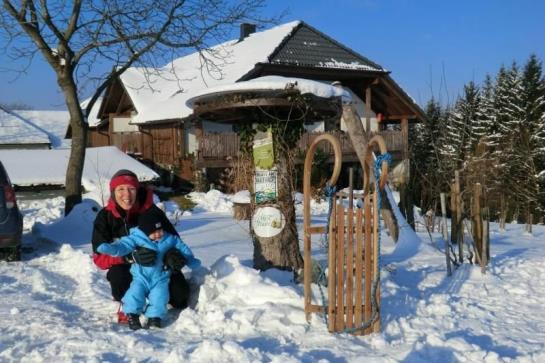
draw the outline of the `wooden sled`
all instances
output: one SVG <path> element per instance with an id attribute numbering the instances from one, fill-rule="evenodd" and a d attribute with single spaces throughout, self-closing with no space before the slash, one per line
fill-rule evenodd
<path id="1" fill-rule="evenodd" d="M 379 213 L 376 192 L 370 186 L 371 174 L 374 180 L 373 164 L 372 151 L 376 145 L 382 154 L 387 153 L 384 141 L 379 135 L 372 138 L 368 144 L 366 163 L 363 167 L 364 175 L 364 192 L 357 195 L 350 189 L 350 193 L 336 192 L 331 201 L 332 205 L 328 228 L 328 271 L 327 301 L 321 305 L 313 304 L 311 285 L 312 276 L 311 241 L 312 234 L 325 234 L 327 226 L 311 226 L 310 204 L 311 194 L 311 170 L 314 154 L 319 142 L 324 141 L 331 143 L 335 154 L 334 169 L 328 184 L 334 187 L 340 173 L 342 158 L 340 143 L 333 135 L 325 134 L 316 138 L 310 146 L 305 159 L 304 172 L 304 274 L 305 310 L 307 321 L 310 321 L 311 313 L 320 313 L 327 314 L 328 328 L 329 332 L 347 332 L 359 335 L 380 331 L 379 228 Z M 388 164 L 383 162 L 381 168 L 381 177 L 379 181 L 379 189 L 383 188 L 386 182 L 388 173 Z M 353 209 L 354 202 L 361 207 Z"/>

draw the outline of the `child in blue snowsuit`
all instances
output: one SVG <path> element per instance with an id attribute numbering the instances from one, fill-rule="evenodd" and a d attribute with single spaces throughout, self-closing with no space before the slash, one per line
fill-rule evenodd
<path id="1" fill-rule="evenodd" d="M 169 286 L 170 270 L 163 268 L 163 259 L 166 252 L 174 247 L 180 251 L 184 260 L 180 264 L 180 269 L 185 264 L 193 270 L 197 269 L 201 264 L 200 260 L 195 258 L 189 247 L 177 236 L 164 232 L 161 223 L 161 216 L 151 209 L 138 217 L 138 227 L 130 229 L 130 234 L 112 243 L 103 243 L 97 248 L 98 252 L 114 256 L 124 256 L 129 254 L 138 247 L 145 247 L 157 251 L 157 257 L 153 266 L 143 266 L 137 263 L 132 264 L 130 271 L 133 277 L 132 283 L 122 299 L 122 310 L 128 317 L 130 328 L 134 330 L 142 328 L 138 318 L 143 311 L 148 319 L 148 326 L 161 328 L 161 320 L 166 316 L 169 297 Z M 144 312 L 146 297 L 149 300 Z"/>

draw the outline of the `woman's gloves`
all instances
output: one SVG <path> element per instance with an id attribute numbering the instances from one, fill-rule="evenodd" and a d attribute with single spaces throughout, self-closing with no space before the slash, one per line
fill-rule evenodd
<path id="1" fill-rule="evenodd" d="M 132 252 L 131 257 L 132 255 L 132 261 L 129 260 L 129 262 L 133 262 L 139 264 L 143 266 L 153 266 L 157 257 L 157 251 L 143 247 L 138 247 Z"/>

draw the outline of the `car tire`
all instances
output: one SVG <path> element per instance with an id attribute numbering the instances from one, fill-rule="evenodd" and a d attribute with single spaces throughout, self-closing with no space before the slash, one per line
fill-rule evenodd
<path id="1" fill-rule="evenodd" d="M 21 246 L 15 246 L 17 247 L 12 247 L 8 249 L 6 256 L 6 260 L 9 262 L 10 261 L 21 261 Z"/>

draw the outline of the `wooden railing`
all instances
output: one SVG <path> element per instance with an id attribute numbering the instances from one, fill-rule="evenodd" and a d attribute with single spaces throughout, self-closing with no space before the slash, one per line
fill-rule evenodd
<path id="1" fill-rule="evenodd" d="M 200 141 L 198 155 L 200 160 L 225 160 L 230 157 L 234 157 L 240 153 L 240 139 L 236 133 L 209 133 L 205 132 Z M 388 151 L 403 151 L 404 140 L 400 131 L 382 131 L 377 133 L 384 138 Z M 340 131 L 330 132 L 334 134 L 338 137 L 341 144 L 341 148 L 343 155 L 351 154 L 355 154 L 349 136 L 344 132 Z M 323 133 L 304 133 L 301 138 L 298 144 L 298 149 L 303 152 L 307 150 L 312 141 Z M 333 151 L 329 143 L 323 143 L 318 146 L 319 149 L 332 155 Z"/>

